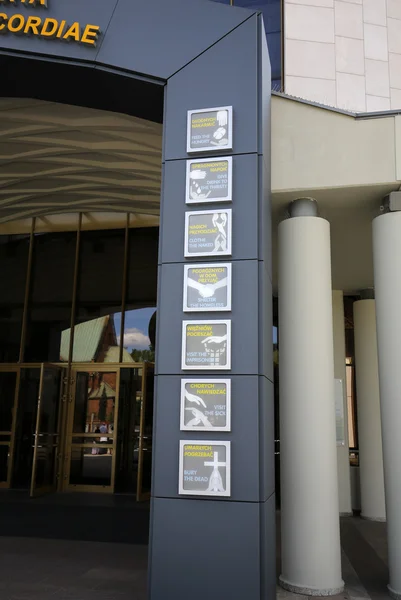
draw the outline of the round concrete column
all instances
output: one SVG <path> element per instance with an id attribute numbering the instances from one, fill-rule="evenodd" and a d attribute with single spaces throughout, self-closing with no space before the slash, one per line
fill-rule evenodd
<path id="1" fill-rule="evenodd" d="M 375 285 L 377 334 L 383 449 L 388 545 L 389 577 L 389 591 L 394 598 L 401 598 L 401 473 L 400 465 L 401 449 L 401 367 L 400 363 L 401 347 L 401 212 L 395 212 L 378 216 L 373 222 L 374 281 Z"/>
<path id="2" fill-rule="evenodd" d="M 385 521 L 385 503 L 381 423 L 379 381 L 377 355 L 376 318 L 375 299 L 362 299 L 353 304 L 354 314 L 355 360 L 356 376 L 359 453 L 359 463 L 361 494 L 361 517 L 371 520 Z"/>
<path id="3" fill-rule="evenodd" d="M 351 482 L 349 452 L 348 429 L 347 403 L 346 386 L 346 368 L 345 345 L 345 324 L 344 313 L 343 292 L 335 289 L 332 294 L 333 309 L 334 365 L 334 377 L 342 381 L 342 387 L 343 397 L 342 401 L 343 407 L 343 443 L 337 445 L 337 465 L 338 479 L 339 501 L 339 511 L 341 516 L 352 516 L 351 495 Z"/>
<path id="4" fill-rule="evenodd" d="M 281 585 L 288 590 L 307 595 L 333 595 L 342 591 L 337 472 L 334 384 L 330 233 L 329 222 L 316 216 L 316 204 L 308 200 L 296 201 L 291 208 L 292 217 L 279 225 L 279 313 L 281 500 L 282 566 Z"/>

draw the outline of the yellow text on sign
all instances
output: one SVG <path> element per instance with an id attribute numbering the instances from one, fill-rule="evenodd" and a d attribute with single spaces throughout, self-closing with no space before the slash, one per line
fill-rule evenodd
<path id="1" fill-rule="evenodd" d="M 36 36 L 51 39 L 60 39 L 68 41 L 72 41 L 95 46 L 100 30 L 99 26 L 88 24 L 83 29 L 77 21 L 68 26 L 65 20 L 59 21 L 53 18 L 43 18 L 35 16 L 25 16 L 21 14 L 15 14 L 9 17 L 6 13 L 0 12 L 0 35 L 9 32 L 16 34 L 23 34 Z M 39 0 L 45 7 L 44 0 Z M 32 0 L 26 1 L 32 4 Z"/>

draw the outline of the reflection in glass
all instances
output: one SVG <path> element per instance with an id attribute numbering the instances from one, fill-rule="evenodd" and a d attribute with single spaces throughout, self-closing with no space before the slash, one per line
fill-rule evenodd
<path id="1" fill-rule="evenodd" d="M 16 372 L 0 372 L 0 432 L 11 432 L 12 426 L 13 412 L 17 374 Z"/>
<path id="2" fill-rule="evenodd" d="M 143 428 L 143 460 L 141 490 L 142 494 L 150 493 L 151 489 L 152 463 L 152 443 L 153 421 L 154 393 L 154 374 L 153 369 L 149 369 L 146 378 L 146 400 Z"/>
<path id="3" fill-rule="evenodd" d="M 0 483 L 6 482 L 8 478 L 8 474 L 9 452 L 9 445 L 4 444 L 6 445 L 0 445 Z"/>
<path id="4" fill-rule="evenodd" d="M 38 403 L 40 379 L 40 368 L 22 368 L 20 374 L 20 378 L 18 406 L 16 428 L 14 452 L 14 459 L 12 481 L 12 486 L 16 488 L 26 488 L 30 487 L 33 459 L 33 452 L 34 436 L 36 427 L 37 407 Z"/>
<path id="5" fill-rule="evenodd" d="M 137 485 L 138 465 L 139 432 L 141 403 L 142 369 L 121 369 L 120 376 L 118 428 L 116 473 L 115 488 L 117 492 L 126 492 L 135 493 Z"/>
<path id="6" fill-rule="evenodd" d="M 114 322 L 114 314 L 121 312 L 125 238 L 125 230 L 87 231 L 82 232 L 81 237 L 77 299 L 76 324 L 74 329 L 73 356 L 73 362 L 119 362 L 119 349 L 117 343 L 117 335 Z M 65 332 L 62 339 L 63 354 L 67 345 L 69 333 Z"/>
<path id="7" fill-rule="evenodd" d="M 148 228 L 146 229 L 133 229 L 129 231 L 128 264 L 128 279 L 126 303 L 129 309 L 154 306 L 157 294 L 157 271 L 156 267 L 158 259 L 158 237 L 159 233 L 157 228 Z"/>
<path id="8" fill-rule="evenodd" d="M 93 454 L 91 448 L 72 446 L 71 451 L 70 476 L 69 481 L 70 485 L 94 485 L 107 486 L 111 485 L 112 463 L 112 454 L 102 453 L 104 454 Z"/>
<path id="9" fill-rule="evenodd" d="M 39 487 L 50 486 L 54 484 L 54 482 L 56 467 L 57 447 L 55 446 L 53 437 L 48 438 L 41 438 L 41 444 L 37 447 L 36 462 L 35 487 Z"/>
<path id="10" fill-rule="evenodd" d="M 39 410 L 38 429 L 36 433 L 37 437 L 36 466 L 35 476 L 34 487 L 52 486 L 55 482 L 56 468 L 56 462 L 58 438 L 58 416 L 60 396 L 61 378 L 61 369 L 44 368 L 41 395 Z"/>
<path id="11" fill-rule="evenodd" d="M 1 283 L 0 306 L 0 362 L 15 362 L 19 360 L 21 332 L 23 312 L 30 236 L 22 233 L 22 235 L 0 235 L 0 279 Z"/>
<path id="12" fill-rule="evenodd" d="M 115 372 L 77 372 L 73 425 L 73 434 L 93 433 L 102 434 L 100 441 L 106 443 L 113 434 L 114 430 L 117 373 Z"/>
<path id="13" fill-rule="evenodd" d="M 35 234 L 34 239 L 31 278 L 31 292 L 28 304 L 26 338 L 24 357 L 24 362 L 38 362 L 67 360 L 68 356 L 62 358 L 60 348 L 62 331 L 70 326 L 76 244 L 77 233 L 73 232 Z"/>
<path id="14" fill-rule="evenodd" d="M 146 361 L 150 362 L 154 362 L 155 358 L 155 351 L 154 347 L 151 343 L 149 335 L 149 328 L 151 319 L 155 312 L 155 307 L 141 309 L 127 310 L 126 309 L 124 323 L 123 354 L 123 362 L 142 362 Z"/>
<path id="15" fill-rule="evenodd" d="M 13 416 L 13 412 L 17 374 L 16 372 L 0 372 L 0 433 L 0 448 L 0 483 L 6 482 L 8 478 L 8 473 L 11 435 Z"/>

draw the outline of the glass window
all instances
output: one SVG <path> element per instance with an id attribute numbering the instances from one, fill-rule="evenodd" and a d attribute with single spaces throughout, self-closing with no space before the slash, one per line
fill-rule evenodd
<path id="1" fill-rule="evenodd" d="M 119 355 L 118 333 L 114 320 L 121 318 L 121 309 L 124 257 L 125 239 L 125 233 L 124 229 L 100 231 L 88 231 L 82 232 L 81 237 L 76 316 L 75 320 L 73 362 L 119 362 Z M 62 334 L 62 351 L 63 357 L 68 351 L 71 336 L 69 328 Z"/>
<path id="2" fill-rule="evenodd" d="M 126 304 L 131 308 L 139 308 L 149 306 L 156 306 L 157 290 L 158 239 L 159 237 L 159 228 L 148 228 L 130 229 L 129 234 L 128 282 Z"/>
<path id="3" fill-rule="evenodd" d="M 158 247 L 158 228 L 145 228 L 141 229 L 130 229 L 129 234 L 126 310 L 124 322 L 123 349 L 123 362 L 133 360 L 137 362 L 149 361 L 154 363 L 154 343 L 153 326 L 157 294 L 157 269 Z"/>
<path id="4" fill-rule="evenodd" d="M 20 377 L 19 394 L 15 439 L 13 470 L 12 483 L 12 487 L 25 489 L 30 486 L 32 473 L 34 437 L 36 426 L 37 411 L 41 369 L 39 368 L 21 368 Z"/>
<path id="5" fill-rule="evenodd" d="M 53 233 L 35 234 L 31 278 L 31 290 L 27 313 L 24 360 L 26 362 L 66 361 L 69 357 L 62 355 L 61 345 L 62 332 L 70 326 L 76 246 L 76 232 L 65 232 L 61 233 Z"/>
<path id="6" fill-rule="evenodd" d="M 0 279 L 1 283 L 0 306 L 0 362 L 15 362 L 19 360 L 21 332 L 24 303 L 28 258 L 30 237 L 29 233 L 21 235 L 0 235 Z"/>
<path id="7" fill-rule="evenodd" d="M 123 362 L 143 362 L 145 361 L 154 362 L 155 356 L 154 340 L 152 341 L 153 334 L 151 328 L 152 322 L 152 318 L 156 310 L 153 306 L 148 308 L 128 310 L 126 309 L 124 323 L 123 354 Z"/>

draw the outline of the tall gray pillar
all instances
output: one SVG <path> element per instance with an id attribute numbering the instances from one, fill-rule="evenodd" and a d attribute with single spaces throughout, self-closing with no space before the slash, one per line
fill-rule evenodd
<path id="1" fill-rule="evenodd" d="M 297 593 L 316 596 L 335 595 L 342 591 L 337 469 L 333 342 L 330 238 L 330 227 L 327 221 L 318 217 L 316 203 L 308 199 L 299 199 L 291 205 L 291 217 L 279 224 L 279 337 L 280 359 L 280 446 L 282 569 L 280 583 L 284 588 Z"/>
<path id="2" fill-rule="evenodd" d="M 364 290 L 361 295 L 361 299 L 353 303 L 355 350 L 355 366 L 357 394 L 357 404 L 359 455 L 359 465 L 361 500 L 361 516 L 366 519 L 380 521 L 386 521 L 385 504 L 384 480 L 380 401 L 377 344 L 375 299 L 373 290 Z"/>
<path id="3" fill-rule="evenodd" d="M 269 94 L 270 72 L 263 24 L 260 15 L 253 15 L 168 80 L 165 97 L 163 175 L 159 269 L 154 462 L 151 518 L 149 592 L 151 600 L 223 600 L 262 600 L 275 598 L 275 529 L 272 340 L 270 206 L 269 202 L 270 164 Z M 207 379 L 229 380 L 231 387 L 231 426 L 229 431 L 180 431 L 180 394 L 183 378 L 201 382 Z M 182 369 L 182 330 L 184 321 L 211 321 L 220 320 L 231 321 L 231 343 L 226 339 L 227 351 L 231 345 L 231 366 L 218 370 L 207 368 Z M 216 312 L 183 312 L 183 282 L 185 265 L 210 263 L 211 268 L 230 262 L 232 269 L 232 310 Z M 193 158 L 204 159 L 232 155 L 232 201 L 185 204 L 186 161 Z M 232 210 L 232 252 L 219 256 L 184 257 L 186 213 L 206 210 L 218 215 L 224 210 Z M 233 150 L 187 153 L 187 111 L 228 106 L 233 110 Z M 231 458 L 212 455 L 207 461 L 195 456 L 187 459 L 197 467 L 179 474 L 180 447 L 191 444 L 208 447 L 214 442 L 229 442 Z M 214 492 L 203 495 L 196 492 L 202 484 L 196 481 L 200 476 L 213 479 L 211 463 L 218 463 L 223 482 L 217 473 L 212 486 Z"/>
<path id="4" fill-rule="evenodd" d="M 374 219 L 373 228 L 374 286 L 375 287 L 377 339 L 382 432 L 383 454 L 387 531 L 389 575 L 389 592 L 394 598 L 401 599 L 401 471 L 399 467 L 399 458 L 401 454 L 401 404 L 400 400 L 401 380 L 400 358 L 401 346 L 401 313 L 400 308 L 401 286 L 401 212 L 389 212 Z"/>

